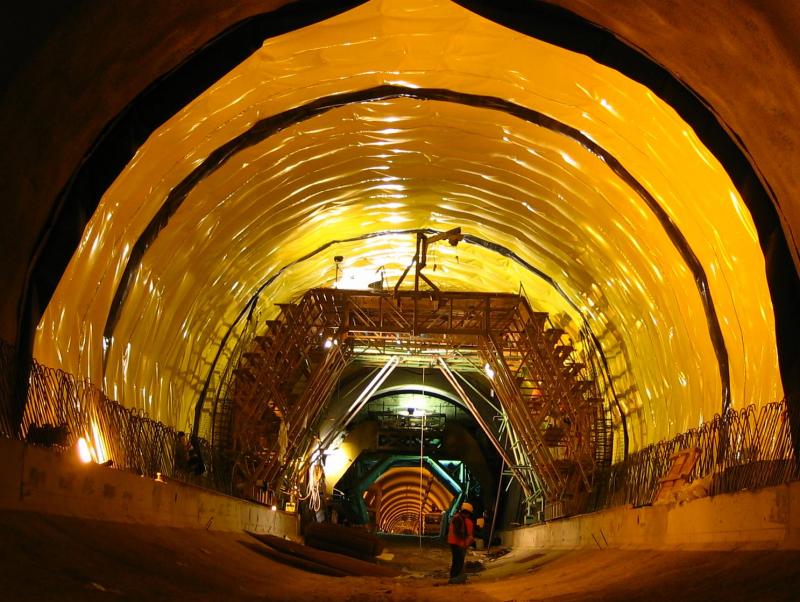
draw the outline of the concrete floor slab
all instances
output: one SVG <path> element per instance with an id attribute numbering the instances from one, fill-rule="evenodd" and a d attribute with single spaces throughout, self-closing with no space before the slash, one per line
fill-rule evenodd
<path id="1" fill-rule="evenodd" d="M 272 561 L 241 544 L 252 540 L 245 534 L 105 522 L 24 512 L 0 511 L 0 542 L 6 560 L 0 564 L 0 590 L 8 600 L 286 600 L 338 601 L 407 600 L 453 601 L 455 597 L 477 601 L 544 600 L 550 601 L 605 600 L 691 601 L 730 600 L 794 601 L 800 588 L 800 551 L 666 551 L 594 550 L 553 551 L 520 549 L 486 565 L 486 570 L 471 577 L 469 584 L 448 586 L 442 576 L 449 562 L 447 547 L 426 544 L 421 550 L 416 540 L 387 542 L 388 551 L 394 554 L 392 562 L 408 570 L 401 578 L 332 578 L 309 573 Z M 482 557 L 474 553 L 468 560 Z"/>

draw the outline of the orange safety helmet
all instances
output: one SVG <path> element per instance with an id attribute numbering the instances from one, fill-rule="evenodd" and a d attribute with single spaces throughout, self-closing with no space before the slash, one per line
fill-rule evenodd
<path id="1" fill-rule="evenodd" d="M 463 502 L 460 509 L 462 511 L 467 511 L 471 513 L 473 513 L 473 508 L 472 504 L 468 502 Z"/>

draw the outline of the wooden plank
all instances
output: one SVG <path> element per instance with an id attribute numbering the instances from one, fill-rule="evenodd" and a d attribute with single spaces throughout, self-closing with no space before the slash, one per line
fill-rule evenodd
<path id="1" fill-rule="evenodd" d="M 380 554 L 383 548 L 383 543 L 377 536 L 364 530 L 328 523 L 311 523 L 306 528 L 305 533 L 306 537 L 312 537 L 331 542 L 344 547 L 352 547 L 361 552 L 370 553 L 374 556 Z"/>
<path id="2" fill-rule="evenodd" d="M 247 531 L 248 534 L 257 540 L 283 553 L 303 558 L 318 564 L 326 565 L 351 575 L 358 576 L 394 577 L 400 574 L 397 570 L 336 553 L 320 550 L 271 535 L 254 533 Z"/>
<path id="3" fill-rule="evenodd" d="M 241 544 L 246 547 L 257 553 L 287 565 L 303 570 L 319 574 L 337 577 L 344 577 L 349 575 L 342 571 L 326 565 L 317 563 L 306 559 L 281 552 L 266 545 L 242 541 Z"/>

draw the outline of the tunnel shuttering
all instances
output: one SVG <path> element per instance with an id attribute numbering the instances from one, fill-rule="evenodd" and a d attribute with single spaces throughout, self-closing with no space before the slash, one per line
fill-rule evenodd
<path id="1" fill-rule="evenodd" d="M 95 143 L 62 191 L 30 261 L 14 319 L 14 344 L 2 342 L 2 428 L 5 435 L 72 454 L 80 444 L 92 463 L 189 483 L 309 518 L 337 507 L 372 530 L 430 536 L 470 496 L 519 547 L 540 541 L 507 529 L 625 507 L 641 508 L 783 485 L 798 480 L 798 276 L 775 196 L 737 140 L 692 89 L 618 38 L 561 8 L 535 2 L 526 20 L 517 6 L 468 2 L 375 0 L 336 6 L 302 1 L 232 26 L 138 96 Z M 364 428 L 365 407 L 393 390 L 425 390 L 425 378 L 439 382 L 436 394 L 463 413 L 462 426 L 425 432 L 425 409 L 397 407 L 381 425 Z M 445 433 L 490 459 L 476 469 L 438 438 Z M 336 501 L 334 474 L 353 490 L 347 505 Z M 184 441 L 190 442 L 191 465 L 182 461 Z"/>
<path id="2" fill-rule="evenodd" d="M 611 462 L 611 421 L 595 381 L 587 377 L 586 364 L 578 360 L 562 329 L 554 327 L 545 313 L 533 311 L 523 295 L 452 293 L 432 290 L 369 292 L 314 288 L 295 304 L 283 306 L 278 317 L 244 346 L 229 383 L 224 383 L 207 414 L 214 446 L 240 480 L 231 487 L 251 487 L 257 483 L 275 493 L 293 491 L 322 453 L 327 453 L 372 392 L 398 364 L 410 363 L 445 373 L 453 390 L 478 422 L 525 493 L 527 510 L 544 507 L 545 501 L 567 505 L 573 514 L 586 506 L 594 475 L 607 469 Z M 321 438 L 319 418 L 348 364 L 383 366 L 343 415 L 349 418 L 336 424 Z M 490 382 L 483 400 L 496 393 L 497 399 L 484 418 L 454 374 L 462 372 L 478 373 Z"/>

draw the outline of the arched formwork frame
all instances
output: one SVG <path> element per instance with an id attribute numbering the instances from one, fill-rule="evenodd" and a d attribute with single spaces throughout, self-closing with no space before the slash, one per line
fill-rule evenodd
<path id="1" fill-rule="evenodd" d="M 213 433 L 215 442 L 227 442 L 228 455 L 243 488 L 257 484 L 273 490 L 293 491 L 321 450 L 317 424 L 346 365 L 353 360 L 369 365 L 386 362 L 386 356 L 440 365 L 447 376 L 454 371 L 484 372 L 496 392 L 511 440 L 517 443 L 511 460 L 488 428 L 484 427 L 523 489 L 529 506 L 540 500 L 563 503 L 570 514 L 582 510 L 596 471 L 610 464 L 612 449 L 606 411 L 593 381 L 584 377 L 585 365 L 575 359 L 572 346 L 561 329 L 552 327 L 546 313 L 533 311 L 524 296 L 514 294 L 400 290 L 395 292 L 311 289 L 297 303 L 280 305 L 281 313 L 256 340 L 233 373 L 230 431 Z M 470 407 L 479 424 L 483 419 Z"/>

